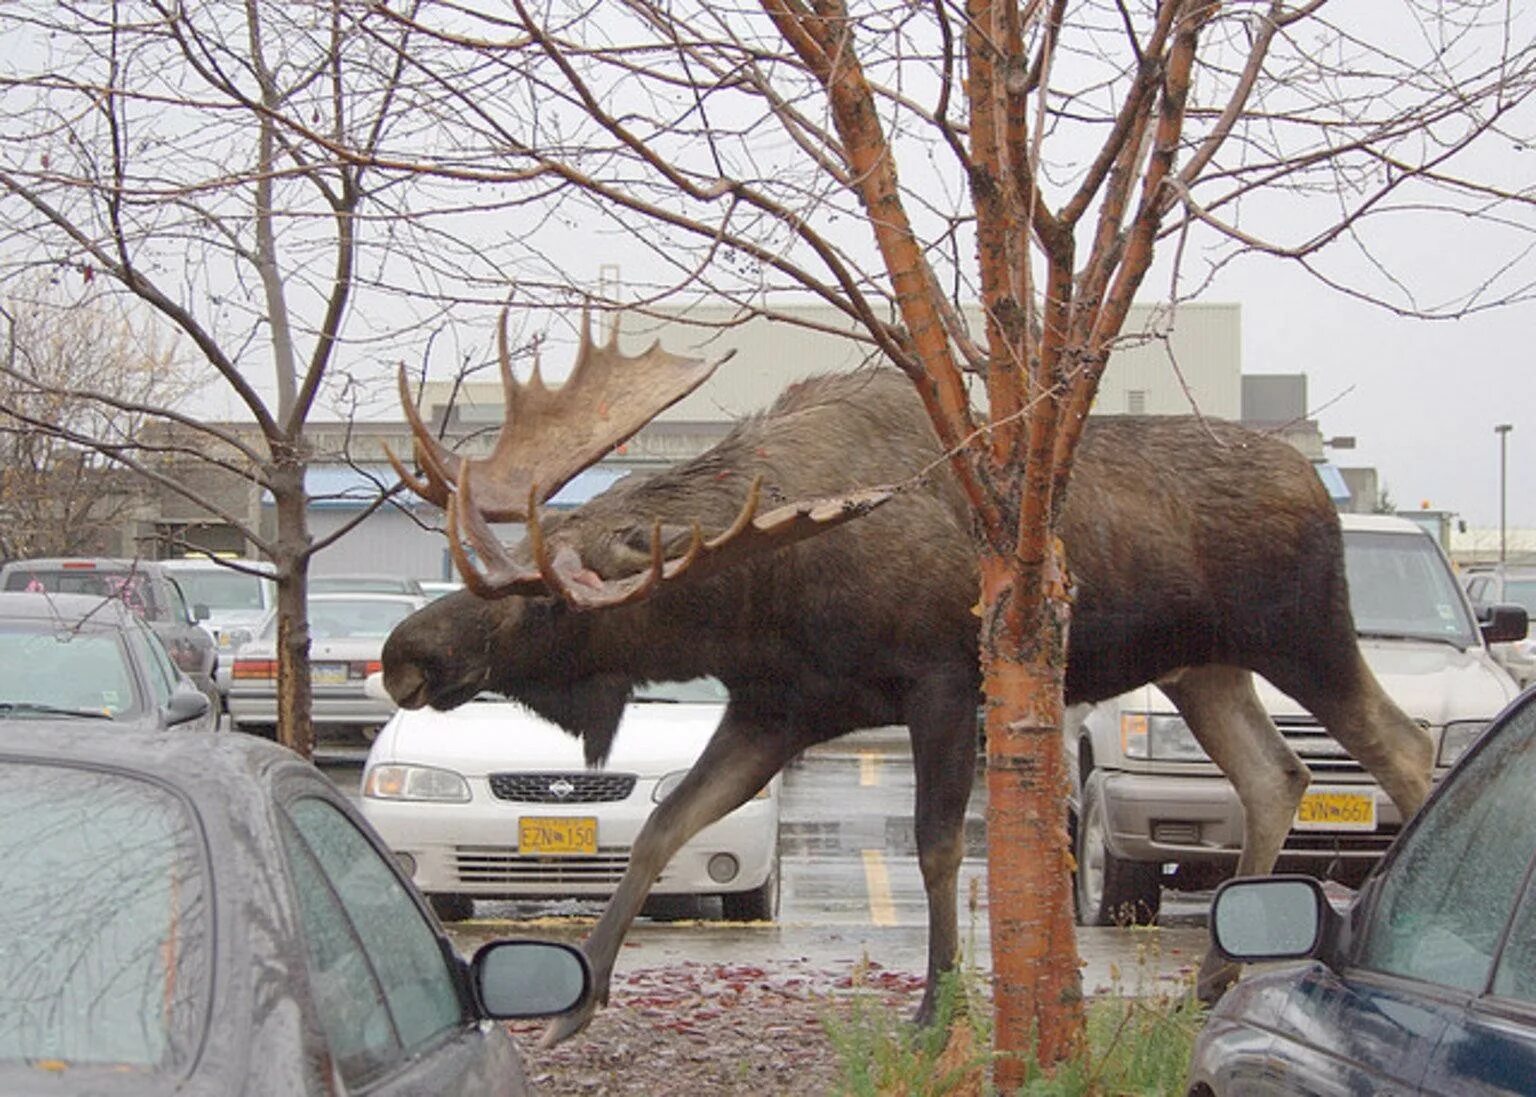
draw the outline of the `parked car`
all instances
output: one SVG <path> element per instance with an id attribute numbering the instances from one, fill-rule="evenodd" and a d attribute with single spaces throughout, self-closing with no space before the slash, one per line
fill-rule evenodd
<path id="1" fill-rule="evenodd" d="M 1529 615 L 1536 615 L 1536 565 L 1504 564 L 1481 569 L 1463 571 L 1463 581 L 1480 620 L 1485 620 L 1497 605 L 1514 603 L 1524 607 Z M 1536 684 L 1536 638 L 1528 633 L 1523 639 L 1490 645 L 1493 655 L 1523 687 Z"/>
<path id="2" fill-rule="evenodd" d="M 329 593 L 346 592 L 369 593 L 395 593 L 423 596 L 425 592 L 420 582 L 414 578 L 374 574 L 337 574 L 333 575 L 310 575 L 308 582 L 309 593 Z"/>
<path id="3" fill-rule="evenodd" d="M 423 596 L 406 594 L 312 593 L 307 602 L 311 641 L 312 717 L 317 735 L 362 736 L 356 744 L 360 749 L 396 710 L 388 696 L 368 696 L 363 686 L 368 675 L 380 670 L 383 644 L 393 628 L 427 601 Z M 254 639 L 239 649 L 233 661 L 228 707 L 234 729 L 275 739 L 277 722 L 277 614 L 271 613 Z"/>
<path id="4" fill-rule="evenodd" d="M 275 582 L 270 578 L 270 565 L 258 560 L 244 559 L 222 561 L 203 556 L 169 559 L 161 562 L 163 567 L 174 576 L 189 601 L 195 606 L 206 606 L 209 614 L 201 623 L 214 637 L 219 656 L 215 678 L 221 699 L 228 696 L 234 653 L 244 644 L 252 640 L 276 602 Z"/>
<path id="5" fill-rule="evenodd" d="M 21 735 L 0 724 L 0 855 L 6 866 L 6 893 L 0 909 L 0 1092 L 19 1095 L 202 1094 L 285 1097 L 340 1093 L 525 1096 L 528 1088 L 515 1046 L 497 1019 L 557 1015 L 586 1005 L 591 974 L 579 952 L 568 945 L 533 941 L 494 941 L 465 964 L 367 823 L 328 779 L 287 750 L 246 736 L 222 734 L 107 733 L 89 728 L 58 736 Z"/>
<path id="6" fill-rule="evenodd" d="M 50 737 L 65 728 L 87 725 L 137 731 L 164 729 L 210 730 L 216 715 L 207 697 L 170 659 L 163 645 L 146 624 L 116 599 L 90 595 L 13 592 L 0 592 L 0 727 L 10 730 L 25 727 Z"/>
<path id="7" fill-rule="evenodd" d="M 216 683 L 218 655 L 212 635 L 197 622 L 209 616 L 206 607 L 190 603 L 176 578 L 160 562 L 109 558 L 54 558 L 11 561 L 0 568 L 0 590 L 83 594 L 117 598 L 147 622 L 160 639 L 174 662 L 216 706 L 220 699 Z"/>
<path id="8" fill-rule="evenodd" d="M 463 589 L 463 583 L 455 580 L 421 580 L 419 584 L 425 594 L 432 600 L 457 591 Z"/>
<path id="9" fill-rule="evenodd" d="M 1528 691 L 1506 710 L 1448 774 L 1341 915 L 1310 877 L 1230 880 L 1214 896 L 1210 921 L 1214 942 L 1223 955 L 1238 962 L 1305 961 L 1245 976 L 1217 1003 L 1195 1045 L 1188 1092 L 1197 1097 L 1260 1094 L 1530 1094 L 1536 1087 L 1536 795 L 1536 691 Z"/>
<path id="10" fill-rule="evenodd" d="M 489 692 L 447 713 L 426 709 L 398 712 L 374 741 L 362 778 L 362 809 L 445 921 L 469 917 L 476 898 L 605 897 L 613 892 L 628 863 L 631 846 L 649 814 L 688 771 L 718 726 L 727 696 L 718 681 L 703 678 L 689 683 L 656 683 L 636 691 L 625 711 L 610 758 L 600 770 L 586 766 L 580 740 L 521 706 Z M 779 893 L 779 777 L 755 798 L 701 832 L 675 855 L 652 888 L 653 897 L 719 895 L 724 918 L 769 921 L 777 916 Z"/>
<path id="11" fill-rule="evenodd" d="M 1194 890 L 1209 887 L 1234 871 L 1243 836 L 1242 809 L 1233 787 L 1203 751 L 1165 693 L 1149 684 L 1093 707 L 1075 707 L 1064 724 L 1074 783 L 1075 895 L 1081 925 L 1152 920 L 1159 909 L 1162 885 Z M 1441 774 L 1517 692 L 1514 682 L 1492 659 L 1487 643 L 1525 634 L 1526 617 L 1517 607 L 1499 607 L 1481 627 L 1443 552 L 1435 540 L 1413 522 L 1390 516 L 1342 515 L 1351 606 L 1365 659 L 1392 700 L 1430 732 L 1436 753 L 1436 774 Z M 1364 769 L 1302 707 L 1259 678 L 1259 697 L 1290 745 L 1314 775 L 1277 866 L 1358 883 L 1402 826 L 1397 808 Z"/>

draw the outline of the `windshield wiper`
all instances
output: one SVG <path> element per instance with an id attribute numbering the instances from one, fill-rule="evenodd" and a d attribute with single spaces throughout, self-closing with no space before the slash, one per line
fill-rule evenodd
<path id="1" fill-rule="evenodd" d="M 1431 643 L 1443 643 L 1462 651 L 1467 649 L 1466 643 L 1456 638 L 1442 634 L 1414 632 L 1364 629 L 1357 632 L 1359 638 L 1373 639 L 1421 641 Z"/>
<path id="2" fill-rule="evenodd" d="M 111 714 L 101 710 L 70 709 L 34 702 L 0 702 L 0 718 L 16 715 L 44 715 L 112 720 Z"/>

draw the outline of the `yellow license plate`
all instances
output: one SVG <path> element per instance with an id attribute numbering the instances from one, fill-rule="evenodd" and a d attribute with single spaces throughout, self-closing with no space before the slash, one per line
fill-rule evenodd
<path id="1" fill-rule="evenodd" d="M 519 838 L 519 850 L 526 854 L 595 854 L 597 850 L 597 820 L 593 817 L 524 817 L 520 819 Z"/>
<path id="2" fill-rule="evenodd" d="M 1351 791 L 1320 790 L 1307 792 L 1299 805 L 1294 825 L 1297 830 L 1316 830 L 1375 831 L 1377 824 L 1375 794 L 1370 791 Z"/>
<path id="3" fill-rule="evenodd" d="M 311 669 L 312 685 L 344 685 L 348 680 L 348 665 L 344 663 L 322 663 L 313 663 Z"/>

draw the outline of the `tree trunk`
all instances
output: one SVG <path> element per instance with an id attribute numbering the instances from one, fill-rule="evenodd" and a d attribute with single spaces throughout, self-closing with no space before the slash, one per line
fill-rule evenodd
<path id="1" fill-rule="evenodd" d="M 1018 614 L 1017 559 L 984 551 L 981 565 L 983 622 L 981 656 L 986 706 L 989 927 L 992 950 L 997 1089 L 1010 1094 L 1022 1084 L 1030 1057 L 1047 1067 L 1073 1053 L 1083 1040 L 1083 1001 L 1071 904 L 1071 875 L 1067 814 L 1069 779 L 1061 733 L 1065 660 L 1070 604 L 1059 542 L 1047 562 L 1044 588 L 1045 629 L 1034 618 Z"/>
<path id="2" fill-rule="evenodd" d="M 278 528 L 274 563 L 277 577 L 278 640 L 277 715 L 278 741 L 307 759 L 313 757 L 312 686 L 309 655 L 310 641 L 307 613 L 307 574 L 310 540 L 307 530 L 307 501 L 303 485 L 304 465 L 300 461 L 282 463 L 272 471 L 271 488 L 275 503 Z"/>

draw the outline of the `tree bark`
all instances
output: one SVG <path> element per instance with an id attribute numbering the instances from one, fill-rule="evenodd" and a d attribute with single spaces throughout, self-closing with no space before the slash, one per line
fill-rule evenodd
<path id="1" fill-rule="evenodd" d="M 1067 819 L 1069 777 L 1060 729 L 1070 602 L 1062 551 L 1058 540 L 1047 557 L 1043 621 L 1013 613 L 1020 592 L 1018 559 L 984 550 L 981 562 L 982 635 L 981 654 L 986 711 L 989 870 L 988 889 L 997 1060 L 995 1079 L 1000 1092 L 1011 1092 L 1022 1084 L 1029 1058 L 1051 1065 L 1075 1053 L 1083 1039 L 1083 1000 L 1071 900 L 1071 866 Z M 1011 856 L 1005 865 L 997 854 L 1005 850 Z"/>

